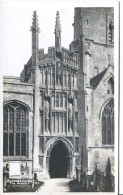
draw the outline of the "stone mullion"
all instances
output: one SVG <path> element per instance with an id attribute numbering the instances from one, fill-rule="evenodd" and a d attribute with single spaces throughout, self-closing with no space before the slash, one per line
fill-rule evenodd
<path id="1" fill-rule="evenodd" d="M 58 134 L 60 131 L 60 116 L 59 118 L 60 114 L 58 111 Z"/>
<path id="2" fill-rule="evenodd" d="M 21 138 L 22 132 L 20 130 L 20 157 L 21 155 Z"/>
<path id="3" fill-rule="evenodd" d="M 21 109 L 19 109 L 19 129 L 20 133 L 19 131 L 20 139 L 20 157 L 21 155 Z"/>
<path id="4" fill-rule="evenodd" d="M 106 143 L 107 145 L 107 117 L 105 115 L 106 121 L 106 125 L 105 126 L 106 130 L 105 131 Z"/>
<path id="5" fill-rule="evenodd" d="M 28 138 L 29 140 L 28 131 L 28 124 L 27 119 L 28 121 L 27 116 L 27 111 L 26 114 L 26 157 L 28 157 L 28 145 L 29 141 Z"/>
<path id="6" fill-rule="evenodd" d="M 10 115 L 10 111 L 8 107 L 8 157 L 9 155 L 9 127 Z"/>
<path id="7" fill-rule="evenodd" d="M 111 144 L 113 144 L 113 138 L 112 134 L 113 136 L 112 129 L 112 123 L 113 119 L 113 115 L 112 112 L 110 116 L 111 120 L 110 123 L 111 121 Z"/>
<path id="8" fill-rule="evenodd" d="M 56 113 L 54 111 L 54 134 L 55 132 L 56 126 L 55 128 L 56 120 Z"/>
<path id="9" fill-rule="evenodd" d="M 15 121 L 16 117 L 16 109 L 14 109 L 14 127 L 13 131 L 15 132 L 13 132 L 14 136 L 14 156 L 16 156 L 16 119 Z"/>

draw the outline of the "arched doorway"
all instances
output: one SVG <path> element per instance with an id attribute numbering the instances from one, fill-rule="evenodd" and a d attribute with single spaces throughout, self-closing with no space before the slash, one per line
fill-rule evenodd
<path id="1" fill-rule="evenodd" d="M 50 178 L 65 178 L 67 177 L 68 165 L 68 153 L 67 149 L 62 142 L 59 141 L 53 148 L 51 151 L 50 155 L 49 164 L 49 168 Z"/>

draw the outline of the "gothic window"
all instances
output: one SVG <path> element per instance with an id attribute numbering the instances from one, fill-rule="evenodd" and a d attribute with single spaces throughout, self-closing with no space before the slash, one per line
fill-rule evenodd
<path id="1" fill-rule="evenodd" d="M 26 129 L 27 125 L 27 110 L 25 107 L 15 103 L 14 105 L 12 102 L 12 105 L 8 105 L 4 107 L 3 112 L 3 122 L 4 126 L 3 141 L 3 155 L 6 156 L 27 156 L 27 149 L 26 151 L 27 145 L 26 139 L 27 137 L 27 133 Z"/>
<path id="2" fill-rule="evenodd" d="M 102 115 L 102 144 L 106 145 L 110 145 L 114 144 L 114 101 L 112 98 L 107 104 L 104 109 Z"/>
<path id="3" fill-rule="evenodd" d="M 94 75 L 95 77 L 98 73 L 98 67 L 94 67 Z"/>
<path id="4" fill-rule="evenodd" d="M 109 92 L 110 90 L 113 95 L 114 93 L 114 79 L 111 77 L 108 82 L 108 83 L 110 87 L 110 89 Z"/>

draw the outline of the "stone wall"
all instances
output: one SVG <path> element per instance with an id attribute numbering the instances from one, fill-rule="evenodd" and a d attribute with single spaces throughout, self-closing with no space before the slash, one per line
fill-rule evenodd
<path id="1" fill-rule="evenodd" d="M 78 38 L 79 27 L 80 13 L 82 10 L 83 28 L 83 33 L 86 38 L 93 40 L 97 42 L 106 43 L 106 38 L 107 34 L 109 34 L 108 30 L 106 28 L 106 21 L 108 22 L 107 26 L 109 29 L 109 24 L 112 18 L 113 14 L 113 8 L 99 8 L 93 7 L 95 8 L 75 8 L 74 29 L 74 40 L 75 42 Z M 107 20 L 106 17 L 106 12 L 107 14 Z"/>

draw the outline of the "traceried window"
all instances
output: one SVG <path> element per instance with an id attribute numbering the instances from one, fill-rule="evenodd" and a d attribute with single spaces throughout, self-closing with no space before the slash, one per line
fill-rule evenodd
<path id="1" fill-rule="evenodd" d="M 6 156 L 27 156 L 27 140 L 26 142 L 27 136 L 27 114 L 28 116 L 27 108 L 24 106 L 19 105 L 18 103 L 16 104 L 12 103 L 11 105 L 8 105 L 4 107 L 3 112 L 3 155 Z"/>
<path id="2" fill-rule="evenodd" d="M 113 145 L 114 143 L 114 101 L 112 98 L 106 105 L 102 113 L 102 144 L 105 145 Z"/>

